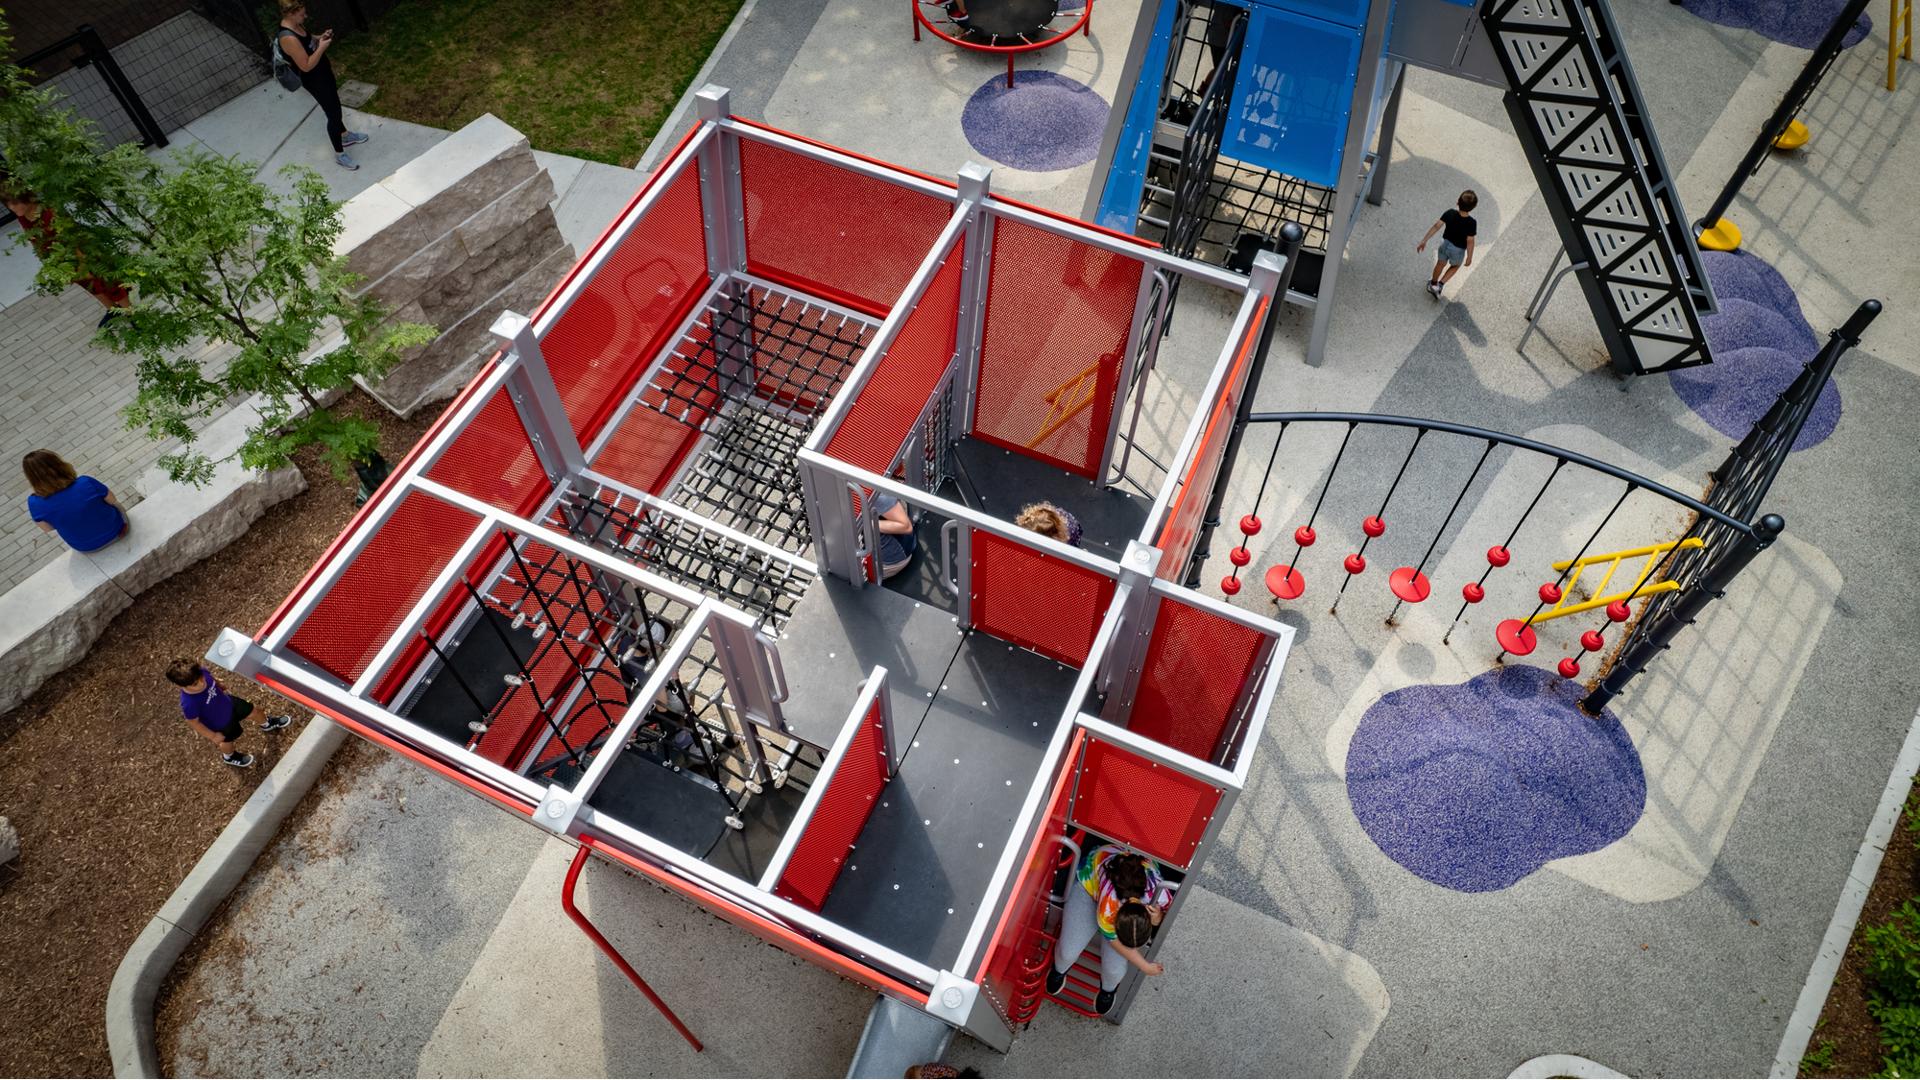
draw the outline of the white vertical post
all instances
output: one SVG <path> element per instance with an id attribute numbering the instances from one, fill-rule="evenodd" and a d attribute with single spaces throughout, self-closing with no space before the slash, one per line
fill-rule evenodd
<path id="1" fill-rule="evenodd" d="M 753 368 L 753 318 L 747 286 L 730 278 L 746 269 L 744 206 L 739 158 L 739 135 L 718 125 L 731 116 L 730 91 L 710 84 L 695 93 L 696 115 L 701 123 L 715 125 L 717 137 L 704 142 L 698 156 L 707 269 L 714 280 L 723 282 L 718 307 L 723 314 L 717 323 L 720 376 L 724 384 L 752 386 L 757 380 Z"/>
<path id="2" fill-rule="evenodd" d="M 1140 352 L 1143 334 L 1149 332 L 1143 324 L 1148 320 L 1157 272 L 1142 262 L 1142 273 L 1128 336 L 1123 347 L 1119 377 L 1099 465 L 1095 475 L 1101 486 L 1109 485 L 1113 479 L 1110 475 L 1120 428 L 1134 375 L 1135 362 Z M 1159 320 L 1155 318 L 1152 333 L 1159 334 Z"/>
<path id="3" fill-rule="evenodd" d="M 1105 657 L 1103 689 L 1106 696 L 1101 718 L 1123 727 L 1131 711 L 1160 600 L 1152 586 L 1161 555 L 1160 550 L 1138 540 L 1130 541 L 1121 561 L 1120 585 L 1125 596 L 1118 625 Z"/>
<path id="4" fill-rule="evenodd" d="M 1311 367 L 1322 364 L 1331 318 L 1336 284 L 1355 212 L 1366 191 L 1363 182 L 1369 180 L 1362 166 L 1366 148 L 1364 142 L 1372 111 L 1371 107 L 1393 4 L 1371 3 L 1363 36 L 1356 80 L 1348 114 L 1348 125 L 1335 188 L 1334 204 L 1326 225 L 1327 248 L 1318 288 L 1306 360 Z M 1385 146 L 1381 153 L 1391 154 L 1391 146 Z"/>
<path id="5" fill-rule="evenodd" d="M 990 193 L 991 171 L 978 163 L 968 162 L 958 171 L 958 212 L 967 216 L 967 229 L 963 244 L 963 264 L 957 337 L 956 392 L 952 396 L 951 435 L 956 439 L 971 431 L 978 378 L 991 259 L 994 218 L 986 209 Z"/>
<path id="6" fill-rule="evenodd" d="M 708 620 L 707 629 L 716 653 L 727 694 L 733 704 L 738 736 L 747 754 L 749 771 L 755 785 L 767 784 L 773 777 L 767 765 L 756 725 L 780 731 L 785 728 L 773 690 L 771 674 L 762 651 L 751 630 L 724 617 L 717 616 Z M 759 794 L 757 787 L 749 787 L 750 792 Z"/>
<path id="7" fill-rule="evenodd" d="M 527 317 L 510 311 L 501 314 L 490 330 L 515 359 L 504 384 L 549 479 L 558 484 L 580 474 L 586 467 L 584 454 Z"/>

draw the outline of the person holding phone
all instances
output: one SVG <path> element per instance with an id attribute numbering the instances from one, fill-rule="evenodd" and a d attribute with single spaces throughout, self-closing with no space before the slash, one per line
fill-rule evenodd
<path id="1" fill-rule="evenodd" d="M 280 0 L 281 21 L 275 32 L 275 45 L 299 74 L 301 84 L 320 106 L 326 118 L 328 136 L 340 167 L 355 171 L 360 167 L 347 151 L 348 147 L 367 141 L 368 134 L 347 130 L 339 97 L 337 82 L 327 53 L 334 39 L 333 30 L 327 29 L 316 35 L 308 32 L 306 0 Z"/>

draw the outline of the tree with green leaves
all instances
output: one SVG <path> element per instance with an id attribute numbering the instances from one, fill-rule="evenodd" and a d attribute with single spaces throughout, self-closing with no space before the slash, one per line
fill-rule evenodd
<path id="1" fill-rule="evenodd" d="M 280 194 L 255 178 L 256 166 L 195 150 L 173 151 L 164 162 L 129 144 L 105 149 L 92 124 L 62 107 L 56 95 L 31 85 L 20 67 L 0 63 L 0 183 L 54 211 L 54 225 L 40 234 L 39 289 L 55 293 L 82 277 L 100 277 L 133 287 L 133 306 L 103 324 L 97 341 L 136 358 L 137 397 L 125 411 L 127 424 L 157 440 L 178 439 L 184 449 L 160 460 L 173 479 L 203 485 L 218 463 L 194 448 L 198 428 L 237 395 L 259 395 L 260 417 L 235 455 L 248 469 L 277 469 L 304 447 L 315 446 L 344 480 L 354 465 L 377 460 L 377 428 L 365 420 L 339 415 L 325 403 L 356 378 L 378 379 L 407 349 L 430 342 L 438 331 L 419 324 L 388 324 L 386 306 L 354 291 L 359 280 L 333 252 L 342 230 L 341 205 L 314 171 L 296 166 L 284 170 L 292 192 Z M 0 57 L 12 54 L 5 22 L 0 20 Z M 338 346 L 319 353 L 315 344 L 338 335 Z"/>

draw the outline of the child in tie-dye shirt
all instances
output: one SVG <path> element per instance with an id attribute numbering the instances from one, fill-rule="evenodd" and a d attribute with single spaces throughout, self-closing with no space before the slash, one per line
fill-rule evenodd
<path id="1" fill-rule="evenodd" d="M 1144 952 L 1171 901 L 1171 893 L 1157 867 L 1145 858 L 1115 845 L 1102 845 L 1081 859 L 1076 872 L 1077 888 L 1069 888 L 1064 919 L 1047 985 L 1049 993 L 1057 993 L 1064 987 L 1065 975 L 1097 932 L 1101 938 L 1101 988 L 1096 998 L 1096 1010 L 1103 1015 L 1112 1005 L 1114 993 L 1129 964 L 1150 976 L 1162 974 L 1165 966 L 1146 959 Z"/>

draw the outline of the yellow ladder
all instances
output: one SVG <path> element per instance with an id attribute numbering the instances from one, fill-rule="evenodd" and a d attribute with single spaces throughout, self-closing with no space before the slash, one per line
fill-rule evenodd
<path id="1" fill-rule="evenodd" d="M 1887 63 L 1887 90 L 1892 91 L 1897 88 L 1897 67 L 1899 59 L 1911 60 L 1913 56 L 1912 13 L 1912 0 L 1889 0 L 1889 51 Z"/>
<path id="2" fill-rule="evenodd" d="M 1605 607 L 1616 601 L 1651 596 L 1679 589 L 1677 581 L 1665 580 L 1649 585 L 1645 584 L 1659 562 L 1659 556 L 1675 548 L 1696 549 L 1705 546 L 1701 537 L 1688 537 L 1678 542 L 1671 541 L 1552 564 L 1555 571 L 1573 570 L 1573 574 L 1561 588 L 1559 597 L 1551 607 L 1526 620 L 1529 625 Z M 1635 558 L 1645 558 L 1645 562 L 1630 589 L 1609 595 L 1605 591 L 1621 562 Z M 1591 599 L 1574 603 L 1574 588 L 1586 567 L 1606 564 L 1606 570 Z"/>

